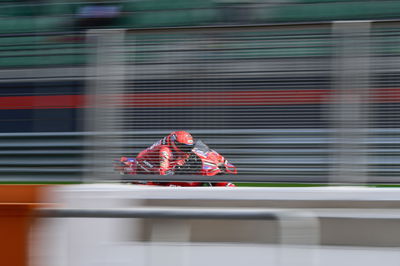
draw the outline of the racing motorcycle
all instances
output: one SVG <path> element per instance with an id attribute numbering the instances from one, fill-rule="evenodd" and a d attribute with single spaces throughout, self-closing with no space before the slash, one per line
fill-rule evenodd
<path id="1" fill-rule="evenodd" d="M 194 175 L 213 176 L 223 174 L 237 174 L 237 168 L 232 164 L 227 161 L 224 157 L 214 150 L 209 148 L 203 141 L 197 140 L 189 156 L 183 165 L 176 165 L 170 172 L 170 174 L 179 175 L 183 174 L 190 175 Z M 114 169 L 124 175 L 135 175 L 136 171 L 136 160 L 133 158 L 122 157 L 121 159 L 114 161 Z M 207 185 L 212 186 L 220 184 L 218 183 L 201 183 L 201 185 Z M 149 185 L 150 182 L 143 182 Z"/>
<path id="2" fill-rule="evenodd" d="M 177 165 L 174 169 L 174 174 L 191 174 L 207 176 L 214 176 L 220 174 L 237 174 L 237 168 L 232 164 L 227 161 L 224 157 L 214 150 L 210 149 L 203 141 L 197 140 L 191 153 L 189 157 L 183 165 Z"/>

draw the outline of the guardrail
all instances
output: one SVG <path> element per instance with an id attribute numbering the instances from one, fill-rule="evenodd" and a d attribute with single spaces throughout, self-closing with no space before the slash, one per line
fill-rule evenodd
<path id="1" fill-rule="evenodd" d="M 397 265 L 399 236 L 396 229 L 400 216 L 398 209 L 400 194 L 398 189 L 391 188 L 343 187 L 287 188 L 173 188 L 108 184 L 86 184 L 74 186 L 58 186 L 54 189 L 62 208 L 51 207 L 38 211 L 44 231 L 48 233 L 50 238 L 46 245 L 38 245 L 49 255 L 48 265 L 111 265 L 118 262 L 122 265 L 212 265 L 209 261 L 239 265 L 251 258 L 252 265 L 270 264 L 275 265 L 340 265 L 353 260 L 369 266 L 377 265 L 374 256 L 387 265 Z"/>
<path id="2" fill-rule="evenodd" d="M 100 209 L 93 208 L 89 209 L 79 208 L 40 208 L 35 211 L 40 217 L 55 218 L 148 218 L 171 219 L 214 219 L 237 220 L 274 220 L 278 222 L 280 227 L 280 244 L 295 244 L 318 245 L 319 241 L 319 222 L 313 212 L 304 210 L 300 211 L 295 210 L 273 209 L 264 209 L 216 208 L 167 208 L 163 207 L 159 208 L 151 207 L 145 208 L 104 208 Z M 305 237 L 296 237 L 294 241 L 292 236 L 299 236 L 300 231 Z M 188 235 L 184 238 L 189 239 Z"/>
<path id="3" fill-rule="evenodd" d="M 231 161 L 239 170 L 239 175 L 233 176 L 217 176 L 212 178 L 197 176 L 123 176 L 127 180 L 194 180 L 210 181 L 223 180 L 241 182 L 327 182 L 332 165 L 331 155 L 334 151 L 333 129 L 258 130 L 220 130 L 208 131 L 196 130 L 191 133 L 196 136 L 201 136 L 204 141 Z M 109 136 L 111 146 L 121 146 L 125 147 L 119 152 L 111 151 L 110 156 L 117 158 L 122 155 L 133 157 L 140 151 L 168 132 L 166 131 L 129 131 L 125 132 L 23 133 L 0 133 L 0 181 L 57 182 L 81 182 L 85 173 L 92 171 L 93 165 L 86 158 L 103 151 L 93 149 L 98 145 L 104 144 L 87 141 L 94 137 Z M 398 149 L 396 148 L 399 143 L 398 136 L 400 129 L 387 129 L 383 128 L 368 130 L 370 137 L 364 143 L 370 147 L 364 150 L 369 156 L 367 162 L 370 171 L 369 182 L 374 183 L 397 182 L 400 171 L 397 166 Z M 104 160 L 96 163 L 102 166 L 108 174 L 107 178 L 102 180 L 117 182 L 121 181 L 121 176 L 112 172 L 112 166 L 110 161 Z M 113 137 L 122 136 L 121 140 Z"/>
<path id="4" fill-rule="evenodd" d="M 235 177 L 235 181 L 252 182 L 361 182 L 382 183 L 399 182 L 400 166 L 398 115 L 399 97 L 398 20 L 388 21 L 294 23 L 197 27 L 177 27 L 157 29 L 123 29 L 117 31 L 117 47 L 113 41 L 96 46 L 96 38 L 87 38 L 80 31 L 78 41 L 60 33 L 50 34 L 64 36 L 68 39 L 46 39 L 46 34 L 2 35 L 3 59 L 5 69 L 0 71 L 0 82 L 7 83 L 30 81 L 29 95 L 57 93 L 52 87 L 42 88 L 41 81 L 76 80 L 88 85 L 88 91 L 69 89 L 62 92 L 85 94 L 104 92 L 108 95 L 121 92 L 128 95 L 129 100 L 118 106 L 89 114 L 86 121 L 95 121 L 101 126 L 92 132 L 60 133 L 15 133 L 0 134 L 0 182 L 43 182 L 120 181 L 119 177 L 112 172 L 110 160 L 121 155 L 134 155 L 172 130 L 186 128 L 222 154 L 239 168 L 240 175 Z M 330 96 L 341 96 L 336 100 L 364 98 L 371 91 L 370 103 L 349 103 L 332 110 L 328 100 Z M 98 54 L 99 61 L 94 60 L 87 66 L 73 60 L 86 60 L 81 53 Z M 34 115 L 24 115 L 24 123 L 35 124 L 43 113 L 30 110 Z M 88 32 L 103 40 L 108 39 L 112 30 Z M 18 125 L 19 111 L 14 113 L 8 121 Z M 356 57 L 367 61 L 353 60 L 352 46 L 361 51 Z M 368 46 L 363 50 L 350 42 L 356 35 L 358 43 Z M 52 56 L 43 57 L 41 52 L 50 47 Z M 58 117 L 47 110 L 54 121 L 59 121 Z M 225 97 L 211 97 L 220 92 Z M 364 62 L 374 66 L 367 70 Z M 15 94 L 11 89 L 4 96 Z M 241 105 L 242 96 L 246 105 Z M 353 75 L 348 69 L 356 70 Z M 250 91 L 252 96 L 245 95 Z"/>

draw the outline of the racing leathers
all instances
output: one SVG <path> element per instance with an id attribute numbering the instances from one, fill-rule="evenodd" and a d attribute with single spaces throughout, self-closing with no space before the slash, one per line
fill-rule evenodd
<path id="1" fill-rule="evenodd" d="M 163 175 L 174 174 L 173 168 L 183 166 L 188 158 L 189 154 L 177 151 L 175 151 L 167 146 L 163 144 L 162 139 L 147 149 L 141 152 L 136 158 L 137 167 L 136 168 L 136 174 L 158 174 Z M 205 186 L 234 187 L 235 185 L 229 182 L 214 182 L 210 183 L 196 182 L 147 182 L 146 185 L 174 186 L 181 186 L 185 187 L 192 186 L 190 187 Z M 223 163 L 225 161 L 224 157 L 218 154 L 218 158 L 221 163 L 221 169 L 224 168 Z M 202 175 L 208 175 L 205 173 L 201 172 Z"/>
<path id="2" fill-rule="evenodd" d="M 183 165 L 188 157 L 188 154 L 176 150 L 174 151 L 165 143 L 164 139 L 163 139 L 154 144 L 150 147 L 140 152 L 136 158 L 137 165 L 136 172 L 139 174 L 158 174 L 162 175 L 173 174 L 173 170 L 176 165 Z"/>

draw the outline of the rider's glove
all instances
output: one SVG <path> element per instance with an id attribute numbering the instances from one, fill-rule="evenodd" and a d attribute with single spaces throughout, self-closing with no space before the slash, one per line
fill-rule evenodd
<path id="1" fill-rule="evenodd" d="M 118 160 L 116 160 L 113 162 L 114 170 L 118 172 L 122 175 L 127 174 L 135 174 L 136 172 L 136 160 L 132 158 L 122 157 Z"/>
<path id="2" fill-rule="evenodd" d="M 174 175 L 174 171 L 171 170 L 167 170 L 164 175 Z"/>

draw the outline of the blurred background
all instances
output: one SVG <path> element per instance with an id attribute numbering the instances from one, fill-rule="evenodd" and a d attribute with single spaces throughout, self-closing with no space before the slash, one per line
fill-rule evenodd
<path id="1" fill-rule="evenodd" d="M 0 0 L 0 182 L 7 184 L 0 186 L 0 233 L 6 241 L 0 241 L 1 257 L 11 265 L 69 266 L 148 265 L 342 265 L 398 265 L 399 257 L 400 194 L 397 188 L 375 188 L 379 185 L 396 186 L 400 183 L 400 1 L 368 0 L 119 0 L 112 1 Z M 240 188 L 180 188 L 121 185 L 119 175 L 112 171 L 112 160 L 123 155 L 133 157 L 140 151 L 174 130 L 187 130 L 223 155 L 239 169 L 233 180 Z M 222 212 L 228 209 L 245 220 L 228 219 L 223 221 L 187 219 L 157 219 L 166 213 L 176 218 L 176 209 L 209 215 L 209 208 Z M 127 208 L 134 218 L 137 206 L 146 211 L 162 208 L 161 215 L 141 216 L 137 219 L 112 219 L 120 208 Z M 65 210 L 46 210 L 50 206 L 79 209 L 74 215 Z M 9 185 L 33 183 L 70 184 L 63 186 Z M 96 214 L 86 211 L 105 208 L 109 218 Z M 31 226 L 37 210 L 42 218 Z M 267 211 L 261 216 L 250 214 L 260 210 Z M 269 221 L 248 221 L 256 216 Z"/>
<path id="2" fill-rule="evenodd" d="M 0 180 L 7 182 L 75 182 L 119 179 L 111 172 L 110 161 L 121 155 L 134 155 L 173 130 L 187 130 L 210 145 L 237 166 L 244 181 L 340 183 L 397 183 L 400 169 L 399 130 L 399 43 L 398 18 L 400 14 L 400 1 L 270 0 L 204 0 L 200 1 L 172 0 L 105 1 L 3 0 L 0 6 L 0 120 Z"/>

